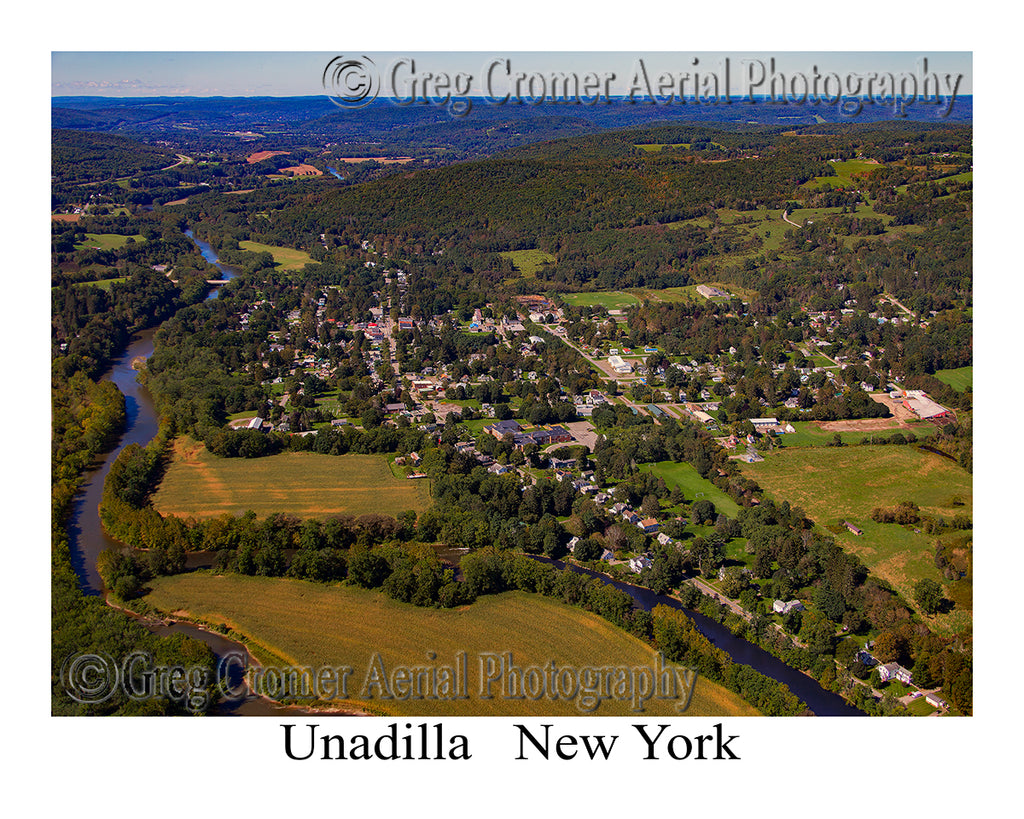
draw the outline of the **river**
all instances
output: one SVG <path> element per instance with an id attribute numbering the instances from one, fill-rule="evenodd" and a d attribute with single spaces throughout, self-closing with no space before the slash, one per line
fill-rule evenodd
<path id="1" fill-rule="evenodd" d="M 693 620 L 699 631 L 717 647 L 723 650 L 736 662 L 747 665 L 769 677 L 785 684 L 818 716 L 864 716 L 863 712 L 851 705 L 838 695 L 824 689 L 811 677 L 789 666 L 776 657 L 745 639 L 734 636 L 725 626 L 699 613 L 684 608 L 681 603 L 673 598 L 656 594 L 648 589 L 612 579 L 606 575 L 569 563 L 569 569 L 599 579 L 630 595 L 638 607 L 650 611 L 660 603 L 683 611 Z M 535 559 L 563 568 L 566 563 L 539 556 L 530 555 Z"/>
<path id="2" fill-rule="evenodd" d="M 97 557 L 107 547 L 121 545 L 103 532 L 98 513 L 104 481 L 111 465 L 124 446 L 134 443 L 145 445 L 156 435 L 158 425 L 155 407 L 147 390 L 138 383 L 132 364 L 136 359 L 148 359 L 152 353 L 154 329 L 136 335 L 123 355 L 116 359 L 104 377 L 113 381 L 126 397 L 126 428 L 120 440 L 98 466 L 86 473 L 82 489 L 74 501 L 68 525 L 69 544 L 72 562 L 85 594 L 98 595 L 103 593 L 103 584 L 96 568 Z M 785 684 L 818 716 L 864 715 L 840 697 L 823 689 L 816 681 L 744 639 L 735 637 L 724 626 L 698 613 L 686 610 L 701 632 L 733 659 Z M 188 623 L 146 624 L 155 633 L 181 632 L 207 643 L 220 660 L 231 653 L 249 655 L 243 645 Z M 577 566 L 571 569 L 596 577 L 628 593 L 640 607 L 649 610 L 660 603 L 683 609 L 679 602 L 671 598 L 657 595 L 647 589 L 620 582 Z M 240 703 L 223 703 L 216 709 L 218 714 L 262 715 L 295 714 L 303 712 L 276 705 L 268 701 L 251 697 Z M 229 279 L 238 274 L 237 269 L 220 263 L 210 244 L 195 238 L 190 230 L 185 233 L 196 243 L 205 259 L 218 267 L 224 279 Z M 459 554 L 446 555 L 448 560 L 457 567 Z M 220 289 L 214 288 L 209 297 L 215 298 Z M 549 561 L 560 567 L 565 565 L 557 561 Z"/>

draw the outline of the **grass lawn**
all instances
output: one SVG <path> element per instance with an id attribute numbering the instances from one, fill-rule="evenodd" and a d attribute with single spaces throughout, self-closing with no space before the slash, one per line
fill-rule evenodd
<path id="1" fill-rule="evenodd" d="M 511 652 L 513 663 L 521 669 L 554 661 L 559 667 L 650 666 L 657 656 L 651 648 L 598 616 L 538 595 L 515 592 L 483 597 L 471 605 L 452 610 L 421 608 L 397 602 L 376 591 L 288 579 L 214 575 L 204 572 L 155 579 L 145 600 L 159 610 L 214 624 L 225 624 L 249 639 L 250 646 L 264 664 L 352 668 L 346 703 L 382 714 L 411 716 L 472 715 L 512 716 L 581 715 L 571 700 L 543 698 L 535 701 L 504 699 L 496 685 L 493 699 L 480 698 L 484 654 Z M 435 667 L 452 665 L 457 652 L 466 651 L 467 700 L 458 701 L 419 699 L 404 700 L 360 697 L 375 653 L 379 653 L 389 673 L 397 667 Z M 756 715 L 756 710 L 722 687 L 699 678 L 688 715 Z M 597 715 L 630 715 L 629 705 L 606 700 L 596 711 Z M 673 701 L 651 699 L 644 714 L 673 714 Z"/>
<path id="2" fill-rule="evenodd" d="M 969 366 L 954 369 L 940 370 L 935 372 L 935 377 L 958 391 L 962 392 L 969 388 L 972 388 L 973 382 L 973 366 Z"/>
<path id="3" fill-rule="evenodd" d="M 393 475 L 384 456 L 348 454 L 340 456 L 288 452 L 256 459 L 215 457 L 200 444 L 180 437 L 174 444 L 172 461 L 153 498 L 153 505 L 160 513 L 194 517 L 198 519 L 215 517 L 225 513 L 240 514 L 251 508 L 260 518 L 278 512 L 292 513 L 300 517 L 324 517 L 341 513 L 358 515 L 377 512 L 392 515 L 408 510 L 424 511 L 430 503 L 428 481 L 400 479 Z"/>
<path id="4" fill-rule="evenodd" d="M 128 236 L 117 234 L 105 234 L 85 233 L 86 240 L 74 246 L 76 250 L 90 249 L 97 248 L 101 250 L 107 250 L 118 249 L 124 246 L 131 237 L 137 243 L 146 241 L 143 236 L 139 234 Z"/>
<path id="5" fill-rule="evenodd" d="M 919 716 L 926 716 L 934 712 L 936 709 L 926 701 L 925 697 L 921 696 L 910 703 L 907 707 L 908 712 L 912 715 Z"/>
<path id="6" fill-rule="evenodd" d="M 734 519 L 739 511 L 739 507 L 734 500 L 708 480 L 700 476 L 690 464 L 663 461 L 653 464 L 642 464 L 640 468 L 665 479 L 666 484 L 679 486 L 688 501 L 707 499 L 713 503 L 718 511 Z"/>
<path id="7" fill-rule="evenodd" d="M 834 538 L 845 549 L 858 556 L 873 573 L 892 584 L 909 604 L 913 606 L 913 586 L 922 577 L 945 582 L 934 563 L 935 537 L 894 524 L 879 524 L 870 519 L 872 508 L 893 506 L 904 499 L 916 502 L 924 514 L 950 519 L 959 511 L 971 512 L 973 495 L 972 476 L 948 459 L 908 446 L 880 446 L 786 448 L 769 453 L 763 462 L 741 465 L 743 474 L 757 481 L 771 498 L 801 507 L 811 519 L 823 526 L 848 519 L 864 532 L 859 537 L 843 529 Z M 964 609 L 955 609 L 949 614 L 927 619 L 940 632 L 952 632 L 966 625 Z M 964 507 L 954 507 L 951 502 L 955 494 L 965 501 Z"/>
<path id="8" fill-rule="evenodd" d="M 536 272 L 544 265 L 556 261 L 555 256 L 538 249 L 521 250 L 502 252 L 498 254 L 502 257 L 510 259 L 520 273 L 526 277 L 535 277 Z"/>
<path id="9" fill-rule="evenodd" d="M 296 271 L 313 261 L 312 257 L 304 251 L 283 247 L 273 246 L 251 241 L 240 241 L 239 246 L 241 250 L 252 252 L 271 252 L 277 267 L 283 271 Z"/>
<path id="10" fill-rule="evenodd" d="M 605 292 L 564 293 L 560 296 L 566 303 L 576 306 L 598 306 L 608 309 L 623 309 L 641 302 L 635 295 L 621 291 Z"/>

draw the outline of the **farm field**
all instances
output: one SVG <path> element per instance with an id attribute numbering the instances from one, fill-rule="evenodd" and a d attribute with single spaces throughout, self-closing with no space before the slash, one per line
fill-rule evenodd
<path id="1" fill-rule="evenodd" d="M 718 511 L 734 519 L 739 511 L 739 507 L 734 500 L 708 480 L 700 476 L 690 464 L 670 461 L 663 461 L 657 463 L 640 465 L 641 470 L 651 472 L 658 477 L 663 477 L 668 485 L 678 485 L 689 502 L 698 499 L 707 499 L 713 503 Z"/>
<path id="2" fill-rule="evenodd" d="M 273 246 L 251 241 L 240 241 L 239 246 L 242 250 L 252 252 L 271 252 L 275 263 L 282 271 L 297 271 L 307 264 L 312 263 L 312 257 L 304 251 L 283 247 Z"/>
<path id="3" fill-rule="evenodd" d="M 971 512 L 973 495 L 972 476 L 948 459 L 910 446 L 873 446 L 788 448 L 769 453 L 763 462 L 741 465 L 743 474 L 757 481 L 769 497 L 801 507 L 810 518 L 823 527 L 849 520 L 864 532 L 859 537 L 842 528 L 834 538 L 845 549 L 859 557 L 874 574 L 893 585 L 910 605 L 914 605 L 913 586 L 924 577 L 946 584 L 934 563 L 935 537 L 895 524 L 879 524 L 870 519 L 874 507 L 891 507 L 904 500 L 916 501 L 923 514 L 951 519 L 958 511 Z M 967 611 L 958 609 L 928 620 L 941 633 L 951 633 L 968 625 Z M 954 495 L 961 497 L 965 506 L 957 507 L 952 504 Z"/>
<path id="4" fill-rule="evenodd" d="M 395 602 L 382 593 L 348 586 L 316 584 L 298 580 L 231 575 L 217 576 L 203 572 L 158 578 L 145 600 L 160 611 L 217 625 L 224 624 L 248 639 L 250 648 L 265 665 L 353 667 L 346 705 L 376 713 L 413 716 L 470 715 L 508 716 L 581 715 L 572 700 L 514 700 L 502 698 L 496 686 L 493 699 L 481 699 L 481 654 L 511 652 L 514 664 L 522 668 L 554 661 L 560 666 L 650 666 L 657 656 L 651 648 L 597 616 L 535 594 L 512 592 L 485 597 L 457 609 L 431 609 Z M 469 700 L 364 699 L 360 697 L 374 653 L 379 652 L 385 669 L 453 665 L 458 651 L 466 651 Z M 756 710 L 726 689 L 699 678 L 688 715 L 757 715 Z M 629 705 L 607 701 L 596 710 L 595 715 L 630 715 Z M 673 714 L 674 701 L 651 699 L 645 714 Z M 432 663 L 428 651 L 437 657 Z"/>
<path id="5" fill-rule="evenodd" d="M 935 377 L 952 388 L 960 392 L 972 387 L 973 383 L 973 366 L 968 366 L 954 369 L 940 370 L 935 372 Z"/>
<path id="6" fill-rule="evenodd" d="M 96 287 L 103 290 L 109 291 L 113 283 L 122 283 L 128 280 L 124 277 L 116 277 L 118 278 L 94 280 L 96 281 L 78 282 L 72 285 L 73 287 L 78 288 L 90 286 Z"/>
<path id="7" fill-rule="evenodd" d="M 848 160 L 844 161 L 831 163 L 835 169 L 837 176 L 817 177 L 804 185 L 808 188 L 819 188 L 829 183 L 834 187 L 855 185 L 853 174 L 865 173 L 884 166 L 876 162 L 864 160 Z"/>
<path id="8" fill-rule="evenodd" d="M 140 234 L 129 236 L 118 234 L 107 234 L 85 233 L 86 237 L 84 241 L 74 246 L 76 250 L 90 249 L 109 250 L 118 249 L 124 246 L 130 237 L 137 243 L 145 242 L 145 238 Z"/>
<path id="9" fill-rule="evenodd" d="M 324 517 L 336 514 L 358 515 L 376 513 L 394 515 L 409 510 L 423 511 L 429 504 L 428 482 L 395 478 L 384 456 L 351 454 L 335 456 L 303 452 L 290 452 L 254 459 L 217 457 L 208 452 L 203 445 L 180 437 L 174 443 L 172 461 L 153 498 L 153 506 L 160 513 L 202 519 L 252 510 L 261 518 L 280 511 L 301 517 Z"/>

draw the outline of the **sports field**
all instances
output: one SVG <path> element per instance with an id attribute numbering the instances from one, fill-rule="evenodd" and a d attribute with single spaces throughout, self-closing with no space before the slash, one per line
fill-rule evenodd
<path id="1" fill-rule="evenodd" d="M 566 303 L 576 306 L 598 306 L 608 309 L 623 309 L 641 302 L 636 296 L 624 291 L 607 291 L 600 292 L 564 293 L 560 295 Z"/>
<path id="2" fill-rule="evenodd" d="M 878 446 L 816 447 L 788 448 L 769 453 L 763 462 L 741 465 L 743 474 L 757 481 L 770 497 L 802 508 L 810 519 L 823 526 L 849 521 L 864 532 L 858 536 L 843 528 L 834 536 L 843 548 L 858 556 L 873 573 L 892 584 L 913 606 L 913 586 L 922 577 L 945 582 L 934 564 L 935 537 L 897 524 L 879 524 L 870 519 L 874 507 L 891 507 L 904 500 L 916 501 L 922 514 L 950 519 L 960 511 L 971 515 L 973 495 L 972 476 L 949 459 L 905 445 Z M 941 630 L 954 630 L 963 619 L 964 611 L 955 610 L 934 620 Z M 962 499 L 964 506 L 953 506 L 954 495 Z"/>
<path id="3" fill-rule="evenodd" d="M 145 600 L 160 611 L 216 625 L 224 624 L 248 639 L 251 649 L 265 666 L 352 667 L 346 701 L 349 706 L 387 715 L 486 715 L 499 716 L 582 715 L 572 700 L 543 697 L 535 701 L 503 698 L 499 686 L 493 687 L 491 700 L 480 697 L 488 654 L 512 653 L 512 663 L 522 669 L 554 662 L 558 667 L 651 666 L 657 656 L 650 647 L 595 615 L 538 595 L 515 592 L 487 596 L 459 609 L 425 609 L 394 601 L 379 592 L 338 585 L 330 586 L 295 580 L 234 575 L 216 576 L 205 572 L 158 578 Z M 454 666 L 457 652 L 466 652 L 467 700 L 361 697 L 374 656 L 378 652 L 387 675 L 399 668 Z M 758 712 L 731 692 L 699 678 L 687 715 L 753 715 Z M 595 711 L 596 715 L 631 715 L 628 705 L 608 700 Z M 674 701 L 651 699 L 644 714 L 673 715 Z"/>
<path id="4" fill-rule="evenodd" d="M 428 481 L 399 478 L 392 473 L 385 456 L 348 454 L 339 456 L 291 452 L 260 458 L 220 458 L 209 453 L 203 445 L 186 439 L 176 439 L 173 448 L 173 459 L 153 498 L 153 505 L 160 513 L 202 519 L 252 510 L 261 518 L 280 511 L 301 517 L 323 517 L 335 514 L 357 515 L 375 513 L 394 515 L 407 510 L 423 511 L 430 504 Z"/>
<path id="5" fill-rule="evenodd" d="M 278 268 L 283 271 L 296 271 L 313 261 L 312 257 L 304 251 L 283 247 L 269 245 L 251 241 L 240 241 L 239 246 L 242 250 L 252 252 L 270 252 Z"/>

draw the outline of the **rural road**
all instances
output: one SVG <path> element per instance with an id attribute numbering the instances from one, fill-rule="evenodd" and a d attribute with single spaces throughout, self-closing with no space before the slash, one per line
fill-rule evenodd
<path id="1" fill-rule="evenodd" d="M 782 219 L 789 224 L 799 228 L 803 226 L 794 222 L 788 218 L 788 211 L 783 211 L 782 215 Z"/>

